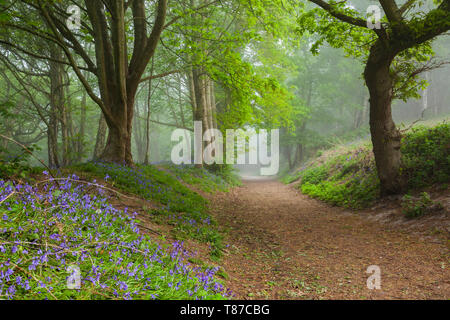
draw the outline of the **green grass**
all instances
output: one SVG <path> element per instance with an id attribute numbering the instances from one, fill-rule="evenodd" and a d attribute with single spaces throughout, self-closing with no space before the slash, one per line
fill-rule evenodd
<path id="1" fill-rule="evenodd" d="M 296 171 L 293 173 L 288 172 L 283 174 L 282 173 L 280 180 L 282 183 L 289 184 L 294 182 L 300 179 L 302 172 L 300 171 Z"/>
<path id="2" fill-rule="evenodd" d="M 187 165 L 179 166 L 171 164 L 165 164 L 161 166 L 170 172 L 178 179 L 190 185 L 195 186 L 205 192 L 212 193 L 217 191 L 226 192 L 232 187 L 240 184 L 240 180 L 236 174 L 230 168 L 216 169 L 214 173 L 205 168 L 198 168 L 192 165 Z"/>
<path id="3" fill-rule="evenodd" d="M 323 156 L 313 161 L 304 169 L 283 177 L 282 181 L 289 183 L 300 180 L 299 187 L 303 193 L 319 199 L 334 205 L 353 208 L 363 208 L 368 206 L 379 197 L 379 182 L 370 143 L 366 142 L 325 152 Z M 405 134 L 402 143 L 402 161 L 401 174 L 407 183 L 408 190 L 418 190 L 437 183 L 447 183 L 450 179 L 450 126 L 446 122 L 434 127 L 416 126 Z"/>
<path id="4" fill-rule="evenodd" d="M 176 177 L 165 170 L 152 166 L 143 166 L 139 165 L 134 168 L 99 162 L 95 163 L 92 162 L 74 167 L 77 171 L 88 172 L 106 180 L 114 186 L 121 190 L 131 193 L 161 205 L 159 209 L 149 212 L 155 220 L 159 222 L 163 221 L 174 226 L 175 235 L 179 239 L 184 239 L 191 238 L 210 244 L 212 258 L 220 258 L 223 247 L 223 237 L 219 231 L 216 223 L 208 213 L 207 208 L 207 200 L 181 183 Z M 192 176 L 192 183 L 197 182 L 197 177 L 194 178 L 190 172 L 181 174 L 186 178 Z M 182 171 L 180 168 L 178 172 Z"/>

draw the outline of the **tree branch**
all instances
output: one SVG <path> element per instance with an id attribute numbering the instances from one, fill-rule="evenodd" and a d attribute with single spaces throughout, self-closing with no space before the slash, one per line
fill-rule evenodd
<path id="1" fill-rule="evenodd" d="M 214 1 L 207 3 L 203 5 L 196 7 L 198 8 L 193 9 L 194 12 L 197 11 L 201 10 L 207 7 L 216 3 L 220 2 L 220 0 L 214 0 Z M 164 29 L 168 28 L 170 26 L 176 22 L 183 17 L 180 15 L 175 17 L 170 21 L 166 24 L 164 25 Z"/>
<path id="2" fill-rule="evenodd" d="M 410 0 L 408 1 L 400 7 L 399 11 L 402 16 L 417 0 Z"/>
<path id="3" fill-rule="evenodd" d="M 61 60 L 54 59 L 50 57 L 42 55 L 37 54 L 20 47 L 19 46 L 9 42 L 0 39 L 0 44 L 2 44 L 18 50 L 23 53 L 31 57 L 42 60 L 50 61 L 62 64 L 71 66 L 71 64 L 65 61 Z M 88 71 L 90 71 L 89 68 L 84 67 L 80 66 L 76 66 L 81 70 Z"/>
<path id="4" fill-rule="evenodd" d="M 380 3 L 384 11 L 389 22 L 400 22 L 402 21 L 402 17 L 400 13 L 400 11 L 395 1 L 396 0 L 379 0 Z"/>
<path id="5" fill-rule="evenodd" d="M 337 10 L 333 6 L 326 2 L 321 0 L 309 0 L 309 1 L 314 3 L 319 6 L 323 9 L 325 10 L 334 17 L 344 22 L 360 27 L 367 28 L 367 21 L 362 19 L 349 16 Z"/>
<path id="6" fill-rule="evenodd" d="M 450 30 L 450 0 L 445 0 L 435 9 L 430 11 L 421 22 L 421 26 L 415 30 L 415 37 L 411 40 L 416 44 L 420 44 L 430 40 L 437 36 L 446 32 Z"/>
<path id="7" fill-rule="evenodd" d="M 333 6 L 326 2 L 321 0 L 308 0 L 314 3 L 326 11 L 331 15 L 336 18 L 342 21 L 358 27 L 360 27 L 368 29 L 367 21 L 363 19 L 359 18 L 352 17 L 336 10 Z M 387 34 L 385 29 L 381 25 L 381 29 L 372 29 L 378 36 L 381 39 L 385 42 L 387 41 Z"/>
<path id="8" fill-rule="evenodd" d="M 86 79 L 82 74 L 75 61 L 72 55 L 68 49 L 64 44 L 62 37 L 50 16 L 46 8 L 46 4 L 42 5 L 39 1 L 39 8 L 41 11 L 44 18 L 54 34 L 57 39 L 59 44 L 61 48 L 64 52 L 69 61 L 70 65 L 85 88 L 88 94 L 94 102 L 96 102 L 105 114 L 106 115 L 110 115 L 109 110 L 107 110 L 103 102 L 93 91 Z"/>
<path id="9" fill-rule="evenodd" d="M 165 77 L 169 75 L 176 74 L 182 72 L 181 70 L 175 70 L 171 71 L 155 75 L 152 75 L 141 79 L 140 81 L 141 83 L 146 81 L 156 79 Z"/>
<path id="10" fill-rule="evenodd" d="M 157 13 L 153 27 L 149 37 L 147 39 L 144 51 L 143 50 L 142 59 L 136 64 L 135 68 L 130 68 L 129 73 L 130 71 L 129 77 L 132 82 L 139 83 L 140 78 L 141 78 L 150 59 L 154 54 L 162 32 L 164 27 L 167 11 L 167 0 L 158 0 Z"/>

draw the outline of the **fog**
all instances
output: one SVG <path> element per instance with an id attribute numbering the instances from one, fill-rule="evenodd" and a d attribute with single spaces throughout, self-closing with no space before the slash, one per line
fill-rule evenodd
<path id="1" fill-rule="evenodd" d="M 293 170 L 316 156 L 318 151 L 361 140 L 369 140 L 369 95 L 362 76 L 366 55 L 353 56 L 342 49 L 333 48 L 324 41 L 321 46 L 314 47 L 317 36 L 308 34 L 296 42 L 283 39 L 275 39 L 266 32 L 260 31 L 261 41 L 248 41 L 245 46 L 233 48 L 242 60 L 233 65 L 233 60 L 225 62 L 224 52 L 219 48 L 214 52 L 211 75 L 200 89 L 210 92 L 204 100 L 210 105 L 209 127 L 217 127 L 224 135 L 227 129 L 252 128 L 257 131 L 261 129 L 280 129 L 280 171 Z M 50 144 L 47 134 L 53 120 L 53 129 L 56 135 L 53 145 L 63 153 L 61 162 L 68 164 L 97 160 L 108 139 L 108 128 L 99 108 L 91 99 L 72 68 L 64 68 L 65 101 L 57 113 L 51 108 L 53 91 L 48 79 L 38 73 L 49 74 L 49 65 L 40 61 L 32 63 L 9 48 L 1 48 L 2 57 L 31 76 L 17 77 L 11 67 L 2 69 L 2 89 L 0 97 L 5 109 L 0 132 L 31 148 L 37 157 L 49 164 Z M 171 152 L 176 142 L 170 140 L 173 130 L 182 128 L 192 133 L 194 119 L 200 120 L 195 113 L 195 94 L 192 76 L 177 47 L 169 48 L 161 45 L 152 60 L 149 79 L 141 83 L 136 95 L 132 125 L 132 152 L 134 163 L 171 163 Z M 415 92 L 412 87 L 408 88 L 406 96 L 395 99 L 393 105 L 393 119 L 400 128 L 413 123 L 445 121 L 450 116 L 450 65 L 450 36 L 443 35 L 433 42 L 434 56 L 431 63 L 415 63 L 418 70 L 424 65 L 441 67 L 417 74 L 417 85 L 421 87 Z M 2 139 L 2 147 L 9 150 L 8 159 L 15 159 L 23 153 L 22 148 Z M 261 165 L 235 165 L 242 175 L 260 175 Z M 397 63 L 398 78 L 407 77 L 402 68 L 407 61 L 399 59 Z M 373 1 L 352 2 L 361 13 Z M 100 91 L 91 78 L 94 95 Z M 30 164 L 41 165 L 35 158 L 29 158 Z M 18 120 L 8 120 L 10 115 Z M 315 48 L 316 54 L 310 52 Z"/>

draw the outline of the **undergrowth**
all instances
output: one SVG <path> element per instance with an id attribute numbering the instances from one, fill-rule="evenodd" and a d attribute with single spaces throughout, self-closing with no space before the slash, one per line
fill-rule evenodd
<path id="1" fill-rule="evenodd" d="M 223 237 L 217 229 L 217 224 L 208 213 L 207 208 L 207 202 L 204 198 L 181 183 L 176 177 L 161 169 L 151 166 L 147 166 L 139 165 L 134 168 L 109 163 L 95 162 L 91 162 L 86 164 L 80 165 L 74 168 L 83 172 L 89 172 L 108 181 L 110 184 L 119 189 L 139 196 L 145 199 L 159 203 L 161 205 L 159 209 L 150 212 L 153 218 L 159 221 L 164 220 L 175 227 L 175 231 L 178 238 L 190 238 L 209 243 L 211 248 L 211 255 L 214 259 L 220 257 L 223 249 Z"/>
<path id="2" fill-rule="evenodd" d="M 364 208 L 374 202 L 379 196 L 380 186 L 374 159 L 370 144 L 368 143 L 362 146 L 351 147 L 338 154 L 333 154 L 325 159 L 316 162 L 312 162 L 304 169 L 283 177 L 282 182 L 289 183 L 299 180 L 298 186 L 303 193 L 335 205 L 353 208 Z M 431 128 L 420 126 L 416 127 L 405 134 L 402 143 L 402 160 L 401 175 L 406 182 L 408 191 L 417 190 L 438 183 L 447 183 L 450 179 L 450 126 L 446 122 Z"/>
<path id="3" fill-rule="evenodd" d="M 211 193 L 216 191 L 227 192 L 232 187 L 240 184 L 240 179 L 231 167 L 219 166 L 222 168 L 198 168 L 193 165 L 183 165 L 165 164 L 161 166 L 169 171 L 178 179 L 183 181 L 188 184 L 195 186 L 206 192 Z"/>
<path id="4" fill-rule="evenodd" d="M 414 197 L 408 194 L 404 195 L 401 202 L 402 212 L 406 217 L 411 219 L 418 218 L 433 212 L 438 212 L 443 211 L 444 207 L 442 203 L 438 201 L 433 201 L 430 196 L 427 192 L 422 192 L 419 197 Z"/>
<path id="5" fill-rule="evenodd" d="M 179 241 L 170 246 L 162 247 L 148 237 L 140 235 L 134 216 L 115 209 L 102 194 L 102 190 L 98 189 L 97 195 L 87 193 L 84 186 L 77 183 L 78 178 L 74 175 L 58 182 L 59 186 L 49 181 L 45 183 L 32 185 L 10 181 L 0 180 L 0 298 L 7 299 L 223 299 L 229 296 L 221 284 L 214 280 L 216 269 L 202 270 L 191 266 L 188 262 L 189 256 Z M 123 169 L 106 169 L 110 173 Z"/>

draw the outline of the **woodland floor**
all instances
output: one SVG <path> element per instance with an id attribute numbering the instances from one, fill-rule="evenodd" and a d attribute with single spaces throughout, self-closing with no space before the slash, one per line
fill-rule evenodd
<path id="1" fill-rule="evenodd" d="M 449 236 L 424 237 L 420 234 L 390 227 L 377 221 L 373 221 L 351 211 L 329 206 L 309 198 L 290 186 L 271 180 L 245 180 L 243 186 L 211 197 L 213 213 L 220 225 L 227 229 L 227 242 L 229 246 L 220 262 L 229 277 L 227 283 L 238 299 L 450 299 Z M 381 270 L 381 290 L 368 290 L 366 283 L 369 276 L 366 271 L 370 265 L 378 265 Z"/>

